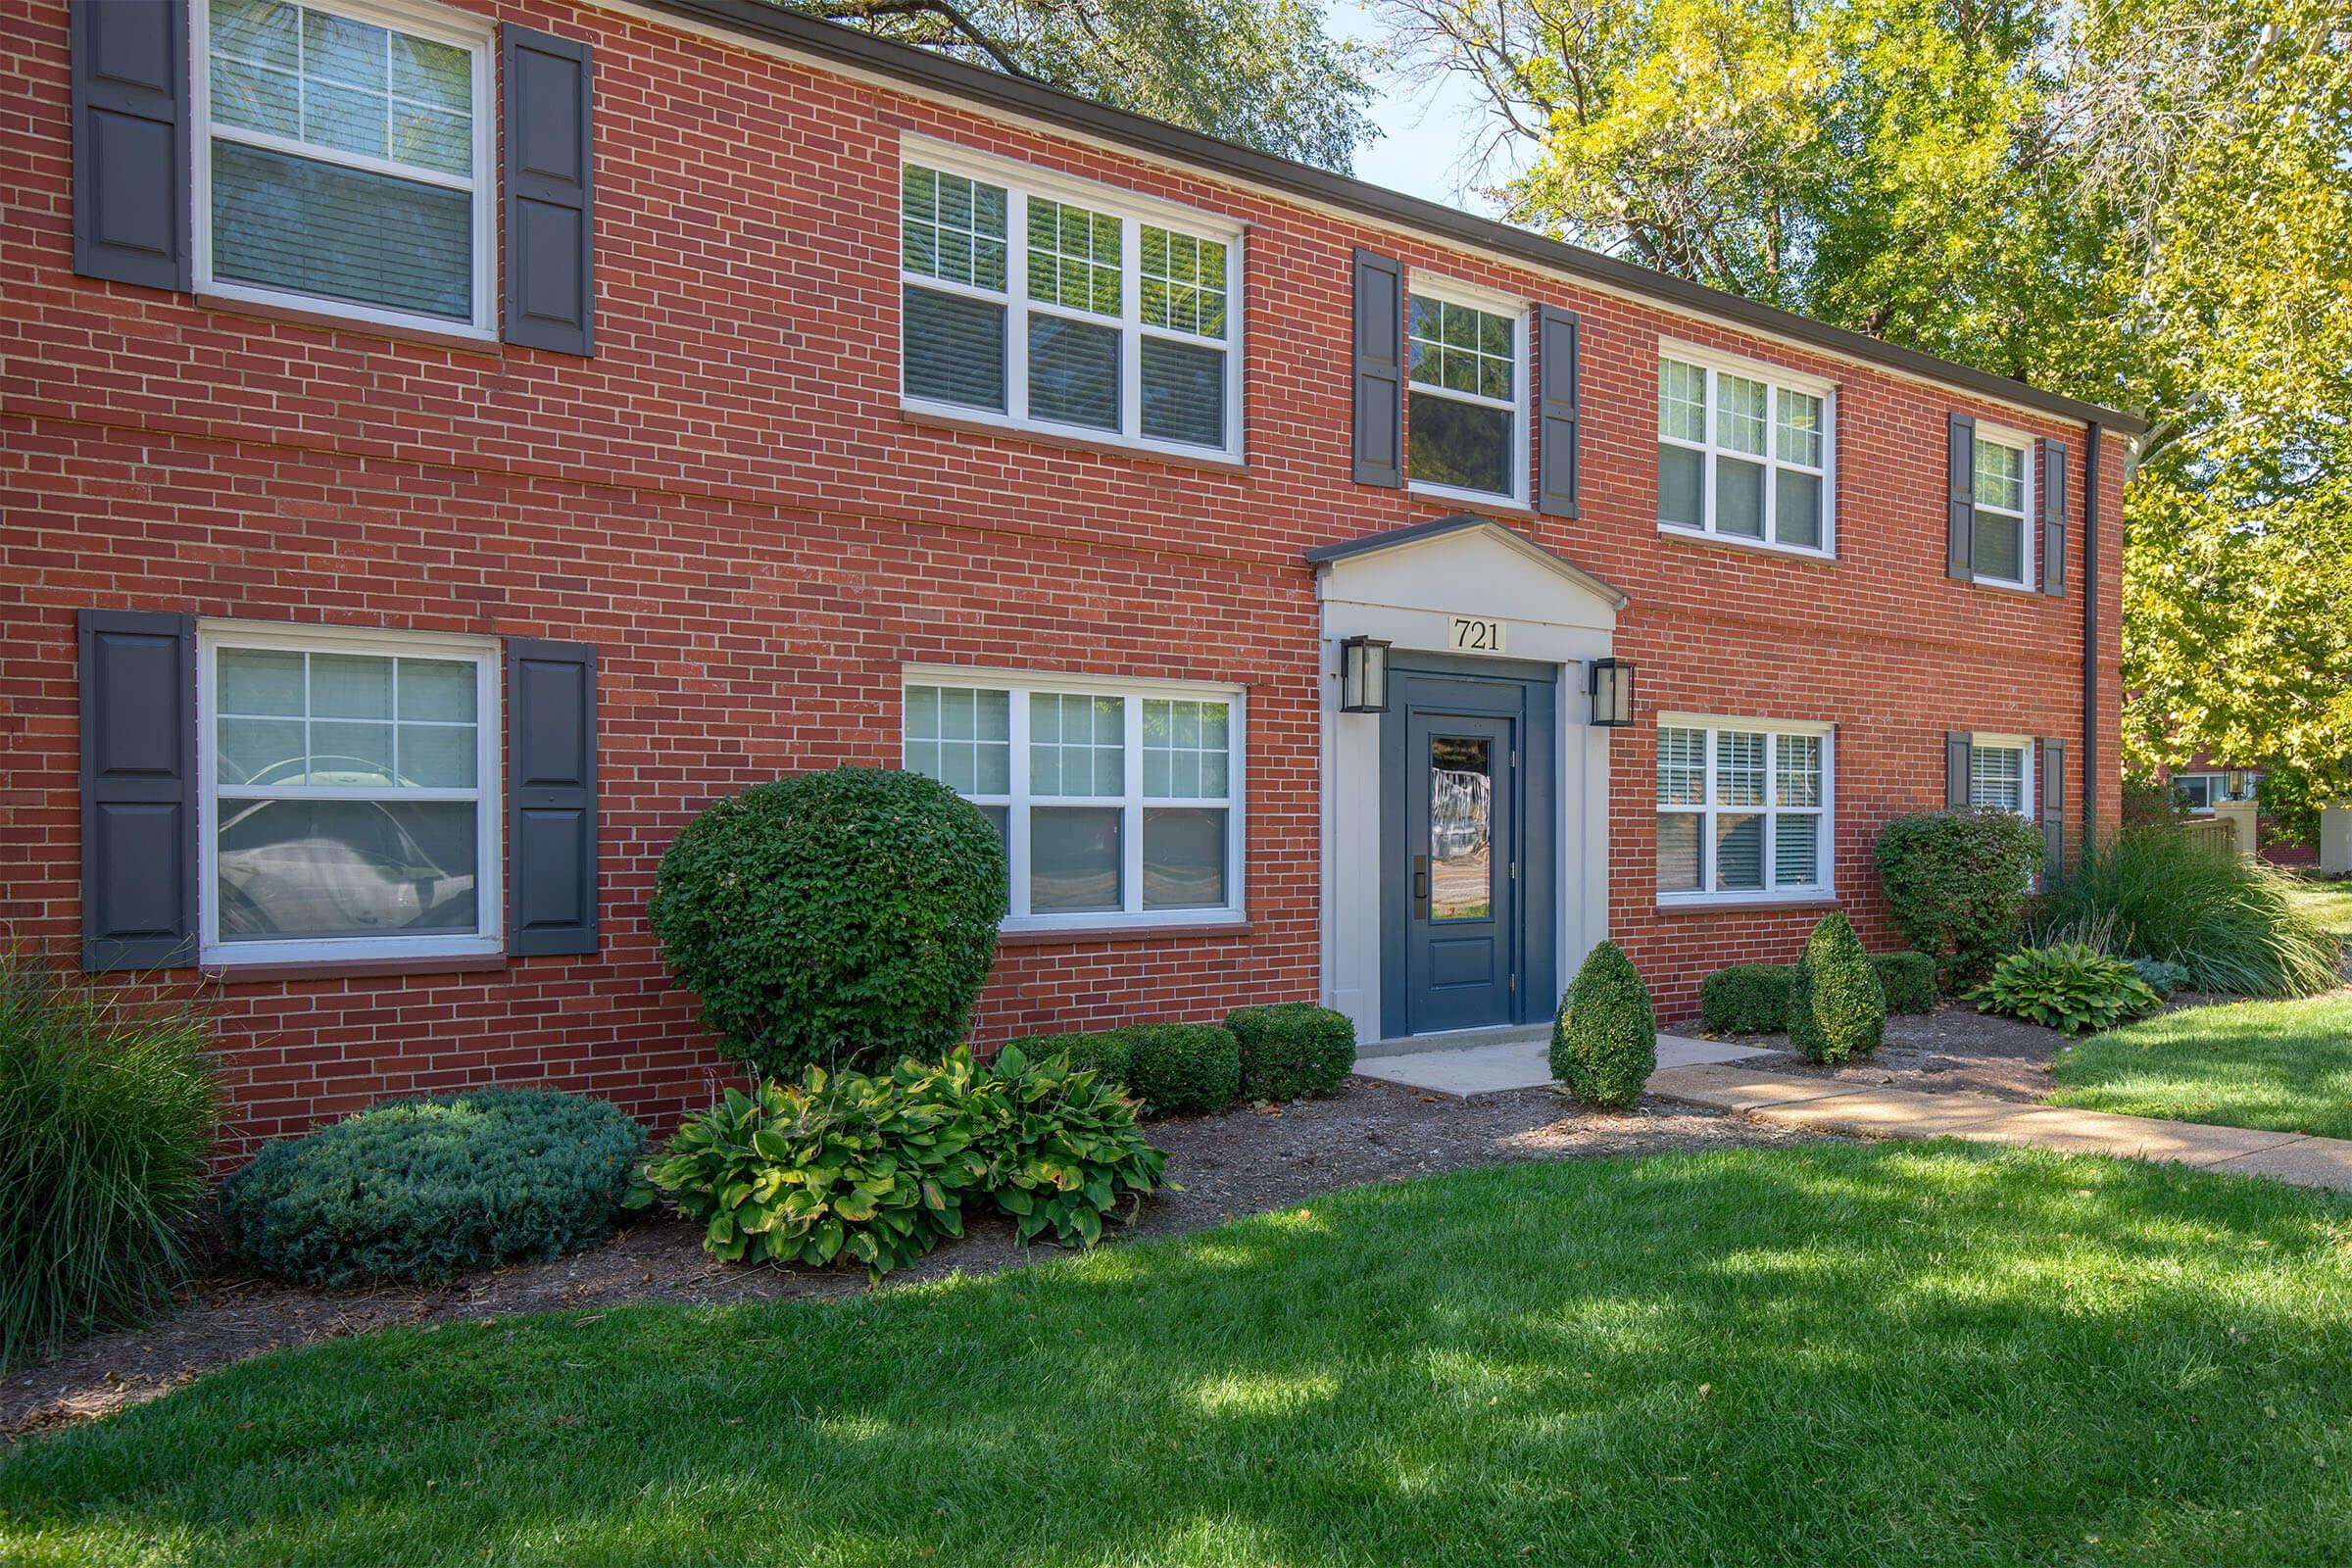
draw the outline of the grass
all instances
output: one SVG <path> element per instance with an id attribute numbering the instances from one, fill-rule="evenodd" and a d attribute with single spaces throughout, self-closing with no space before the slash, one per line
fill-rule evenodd
<path id="1" fill-rule="evenodd" d="M 720 1309 L 646 1308 L 392 1331 L 254 1360 L 104 1422 L 30 1440 L 0 1462 L 0 1559 L 15 1564 L 633 1564 L 1342 1565 L 1545 1563 L 2320 1564 L 2352 1561 L 2352 1210 L 2320 1195 L 2175 1167 L 1929 1145 L 1824 1146 L 1497 1168 L 1348 1192 L 1207 1232 L 1026 1270 L 829 1302 Z"/>
<path id="2" fill-rule="evenodd" d="M 2057 1057 L 2052 1103 L 2162 1118 L 2352 1138 L 2352 997 L 2340 994 L 2317 999 L 2184 1008 L 2092 1037 Z"/>
<path id="3" fill-rule="evenodd" d="M 2324 882 L 2308 878 L 2295 878 L 2291 885 L 2289 897 L 2292 903 L 2317 923 L 2342 941 L 2352 944 L 2352 881 Z"/>

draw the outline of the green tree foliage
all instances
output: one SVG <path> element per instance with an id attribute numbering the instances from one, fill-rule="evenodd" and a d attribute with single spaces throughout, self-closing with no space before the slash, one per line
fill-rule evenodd
<path id="1" fill-rule="evenodd" d="M 960 6 L 942 0 L 776 0 L 792 11 L 863 28 L 884 37 L 1032 77 L 1069 92 L 1289 158 L 1347 172 L 1355 150 L 1373 131 L 1363 110 L 1370 97 L 1363 48 L 1325 35 L 1320 0 L 980 0 Z"/>

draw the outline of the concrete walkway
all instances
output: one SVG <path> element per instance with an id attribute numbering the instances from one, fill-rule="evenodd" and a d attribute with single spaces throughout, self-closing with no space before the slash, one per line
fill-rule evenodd
<path id="1" fill-rule="evenodd" d="M 1365 1056 L 1352 1069 L 1358 1075 L 1459 1097 L 1548 1086 L 1554 1081 L 1548 1066 L 1549 1029 L 1523 1031 L 1515 1039 L 1438 1050 L 1418 1042 L 1412 1052 Z M 1657 1039 L 1660 1070 L 1738 1061 L 1768 1053 L 1752 1048 L 1662 1035 Z"/>
<path id="2" fill-rule="evenodd" d="M 2172 1161 L 2235 1174 L 2258 1175 L 2307 1187 L 2352 1192 L 2352 1141 L 2149 1118 L 2026 1103 L 1962 1093 L 1929 1094 L 1775 1073 L 1731 1064 L 1665 1065 L 1665 1037 L 1661 1037 L 1661 1069 L 1648 1080 L 1647 1091 L 1656 1098 L 1717 1109 L 1747 1119 L 1824 1132 L 1882 1138 L 1923 1139 L 1940 1137 L 2036 1147 L 2069 1153 L 2090 1153 Z"/>

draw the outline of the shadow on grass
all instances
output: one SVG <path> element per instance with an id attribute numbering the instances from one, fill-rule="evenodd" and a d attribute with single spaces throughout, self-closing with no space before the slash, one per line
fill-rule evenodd
<path id="1" fill-rule="evenodd" d="M 1930 1146 L 1814 1147 L 1502 1168 L 1348 1192 L 1197 1236 L 1120 1248 L 1043 1269 L 835 1302 L 710 1310 L 656 1308 L 394 1332 L 248 1362 L 140 1410 L 26 1445 L 0 1466 L 0 1558 L 30 1562 L 1302 1564 L 1557 1562 L 2340 1562 L 2352 1558 L 2352 1209 L 2301 1193 L 2165 1167 Z"/>

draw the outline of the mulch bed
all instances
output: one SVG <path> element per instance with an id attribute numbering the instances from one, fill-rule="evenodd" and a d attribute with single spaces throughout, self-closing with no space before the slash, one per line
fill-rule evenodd
<path id="1" fill-rule="evenodd" d="M 401 1285 L 316 1291 L 220 1271 L 197 1280 L 169 1318 L 149 1330 L 96 1336 L 70 1347 L 59 1359 L 0 1378 L 0 1439 L 107 1414 L 262 1351 L 407 1324 L 554 1310 L 596 1311 L 639 1303 L 718 1304 L 842 1296 L 868 1289 L 864 1273 L 724 1265 L 702 1252 L 699 1228 L 664 1218 L 632 1226 L 594 1251 L 474 1275 L 436 1289 Z M 1162 1235 L 1197 1230 L 1342 1188 L 1514 1159 L 1559 1159 L 1791 1142 L 1804 1135 L 1652 1102 L 1621 1114 L 1587 1112 L 1547 1089 L 1458 1100 L 1352 1077 L 1330 1099 L 1151 1124 L 1153 1140 L 1171 1152 L 1168 1174 L 1185 1189 L 1153 1197 L 1123 1235 Z M 983 1272 L 1066 1255 L 1054 1247 L 1021 1249 L 1005 1221 L 972 1222 L 965 1237 L 893 1276 L 893 1283 Z"/>

